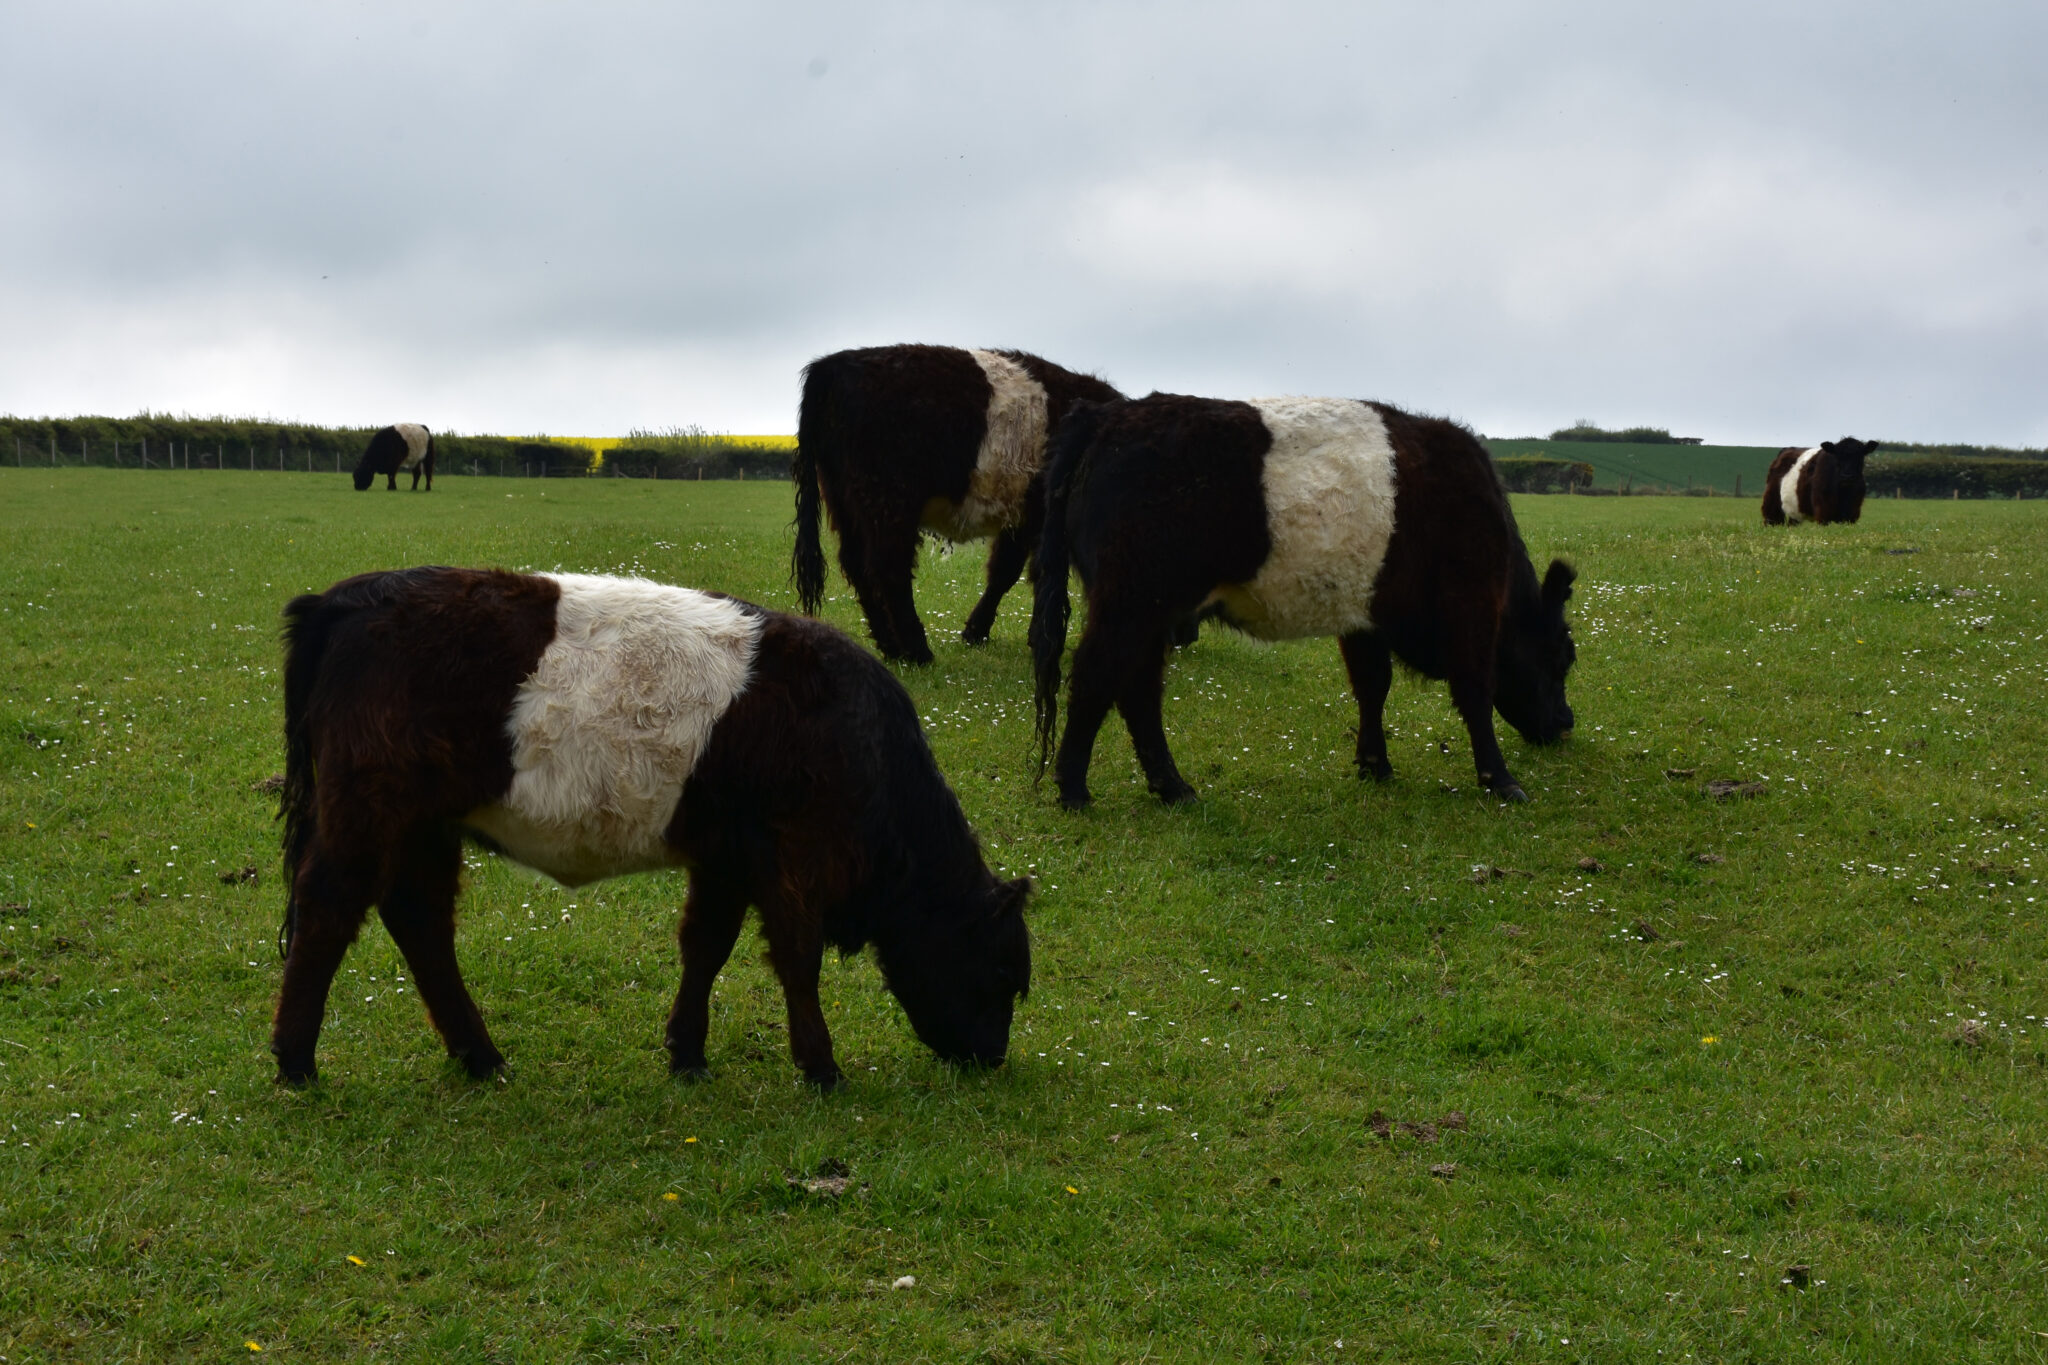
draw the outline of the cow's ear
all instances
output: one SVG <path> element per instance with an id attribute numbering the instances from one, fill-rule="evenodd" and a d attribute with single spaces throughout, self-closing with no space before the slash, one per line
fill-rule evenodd
<path id="1" fill-rule="evenodd" d="M 1542 587 L 1543 600 L 1549 604 L 1561 605 L 1570 599 L 1572 592 L 1572 585 L 1576 578 L 1576 571 L 1562 559 L 1553 559 L 1547 570 Z"/>
<path id="2" fill-rule="evenodd" d="M 1831 441 L 1824 441 L 1819 448 L 1822 452 L 1835 453 L 1837 446 L 1837 442 Z"/>
<path id="3" fill-rule="evenodd" d="M 999 921 L 1010 916 L 1021 916 L 1033 888 L 1030 878 L 1020 877 L 997 885 L 993 897 L 992 918 Z"/>

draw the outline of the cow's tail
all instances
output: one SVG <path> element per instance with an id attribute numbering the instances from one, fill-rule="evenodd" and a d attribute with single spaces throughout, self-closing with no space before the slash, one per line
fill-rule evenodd
<path id="1" fill-rule="evenodd" d="M 1067 511 L 1089 448 L 1110 405 L 1080 402 L 1068 410 L 1050 439 L 1044 485 L 1045 513 L 1040 542 L 1032 562 L 1034 601 L 1028 639 L 1034 665 L 1037 775 L 1041 778 L 1051 756 L 1057 723 L 1062 660 L 1071 613 L 1068 587 L 1071 553 Z"/>
<path id="2" fill-rule="evenodd" d="M 804 368 L 797 448 L 791 467 L 795 490 L 795 543 L 792 553 L 791 574 L 796 586 L 802 612 L 815 616 L 822 604 L 826 577 L 826 563 L 821 541 L 820 522 L 822 514 L 817 459 L 833 438 L 838 415 L 834 395 L 829 393 L 830 376 L 818 372 L 818 361 Z"/>
<path id="3" fill-rule="evenodd" d="M 285 607 L 283 632 L 286 654 L 283 684 L 285 719 L 285 770 L 278 817 L 283 823 L 283 867 L 286 901 L 278 942 L 281 956 L 288 956 L 297 923 L 297 876 L 317 832 L 313 741 L 309 713 L 312 694 L 335 622 L 334 613 L 322 612 L 323 595 L 305 594 L 294 599 Z"/>

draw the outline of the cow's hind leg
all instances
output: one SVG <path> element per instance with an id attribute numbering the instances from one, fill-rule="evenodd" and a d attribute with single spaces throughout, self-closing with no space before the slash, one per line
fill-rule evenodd
<path id="1" fill-rule="evenodd" d="M 708 1028 L 709 999 L 717 975 L 728 960 L 743 924 L 747 901 L 744 885 L 730 876 L 707 869 L 693 873 L 678 933 L 682 962 L 682 977 L 666 1030 L 671 1073 L 699 1079 L 709 1076 L 705 1050 Z"/>
<path id="2" fill-rule="evenodd" d="M 1073 810 L 1087 806 L 1092 799 L 1086 778 L 1101 725 L 1147 657 L 1159 655 L 1159 626 L 1108 616 L 1091 602 L 1087 624 L 1073 654 L 1068 695 L 1067 721 L 1054 765 L 1061 805 Z M 1132 704 L 1142 717 L 1144 708 L 1134 696 Z M 1141 744 L 1136 730 L 1132 730 L 1134 745 Z"/>
<path id="3" fill-rule="evenodd" d="M 1161 626 L 1150 644 L 1135 652 L 1115 702 L 1123 718 L 1150 790 L 1169 806 L 1196 800 L 1196 791 L 1179 772 L 1168 747 L 1163 728 L 1163 687 L 1171 634 L 1171 627 Z"/>
<path id="4" fill-rule="evenodd" d="M 455 953 L 455 906 L 460 874 L 460 839 L 453 831 L 436 831 L 418 836 L 405 851 L 397 879 L 379 904 L 380 917 L 406 960 L 415 987 L 449 1053 L 473 1077 L 482 1079 L 498 1072 L 505 1063 L 463 981 Z"/>
<path id="5" fill-rule="evenodd" d="M 1392 682 L 1392 662 L 1388 649 L 1372 633 L 1361 631 L 1340 637 L 1339 645 L 1359 710 L 1359 719 L 1355 755 L 1359 776 L 1387 782 L 1392 776 L 1383 724 L 1384 706 Z"/>
<path id="6" fill-rule="evenodd" d="M 295 877 L 290 942 L 273 1026 L 271 1049 L 278 1062 L 277 1081 L 298 1086 L 316 1078 L 315 1050 L 333 977 L 363 923 L 373 895 L 367 871 L 342 865 L 316 851 L 305 860 Z"/>
<path id="7" fill-rule="evenodd" d="M 998 532 L 991 545 L 987 567 L 984 593 L 968 617 L 962 632 L 962 641 L 971 645 L 985 644 L 989 637 L 1002 599 L 1021 577 L 1032 548 L 1020 527 L 1008 527 Z"/>
<path id="8" fill-rule="evenodd" d="M 933 658 L 922 625 L 916 614 L 911 586 L 918 547 L 918 531 L 913 521 L 907 528 L 890 524 L 856 526 L 850 518 L 840 519 L 840 566 L 860 603 L 877 649 L 887 659 L 927 664 Z"/>
<path id="9" fill-rule="evenodd" d="M 902 536 L 892 535 L 870 545 L 870 564 L 882 608 L 890 622 L 890 633 L 896 644 L 895 659 L 918 665 L 931 663 L 934 657 L 925 629 L 916 609 L 913 586 L 921 532 L 913 525 Z"/>

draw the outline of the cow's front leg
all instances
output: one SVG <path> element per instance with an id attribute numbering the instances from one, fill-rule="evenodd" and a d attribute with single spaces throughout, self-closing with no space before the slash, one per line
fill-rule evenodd
<path id="1" fill-rule="evenodd" d="M 814 932 L 801 932 L 794 924 L 784 923 L 781 932 L 769 927 L 770 959 L 783 988 L 792 1058 L 807 1080 L 824 1092 L 840 1086 L 843 1078 L 835 1059 L 818 992 L 823 946 L 821 937 Z"/>
<path id="2" fill-rule="evenodd" d="M 1528 801 L 1527 794 L 1509 771 L 1498 742 L 1493 720 L 1492 690 L 1484 675 L 1475 678 L 1467 674 L 1454 673 L 1450 680 L 1453 703 L 1467 726 L 1479 782 L 1506 802 Z"/>

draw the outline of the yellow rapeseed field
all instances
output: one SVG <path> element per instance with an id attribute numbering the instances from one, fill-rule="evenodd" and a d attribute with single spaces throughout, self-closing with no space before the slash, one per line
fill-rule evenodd
<path id="1" fill-rule="evenodd" d="M 606 452 L 625 443 L 626 438 L 610 437 L 577 437 L 555 436 L 543 438 L 551 442 L 585 448 L 593 452 L 593 468 L 601 468 Z M 753 435 L 735 435 L 724 438 L 735 443 L 758 446 L 769 449 L 793 449 L 797 438 L 792 434 L 757 434 Z"/>

